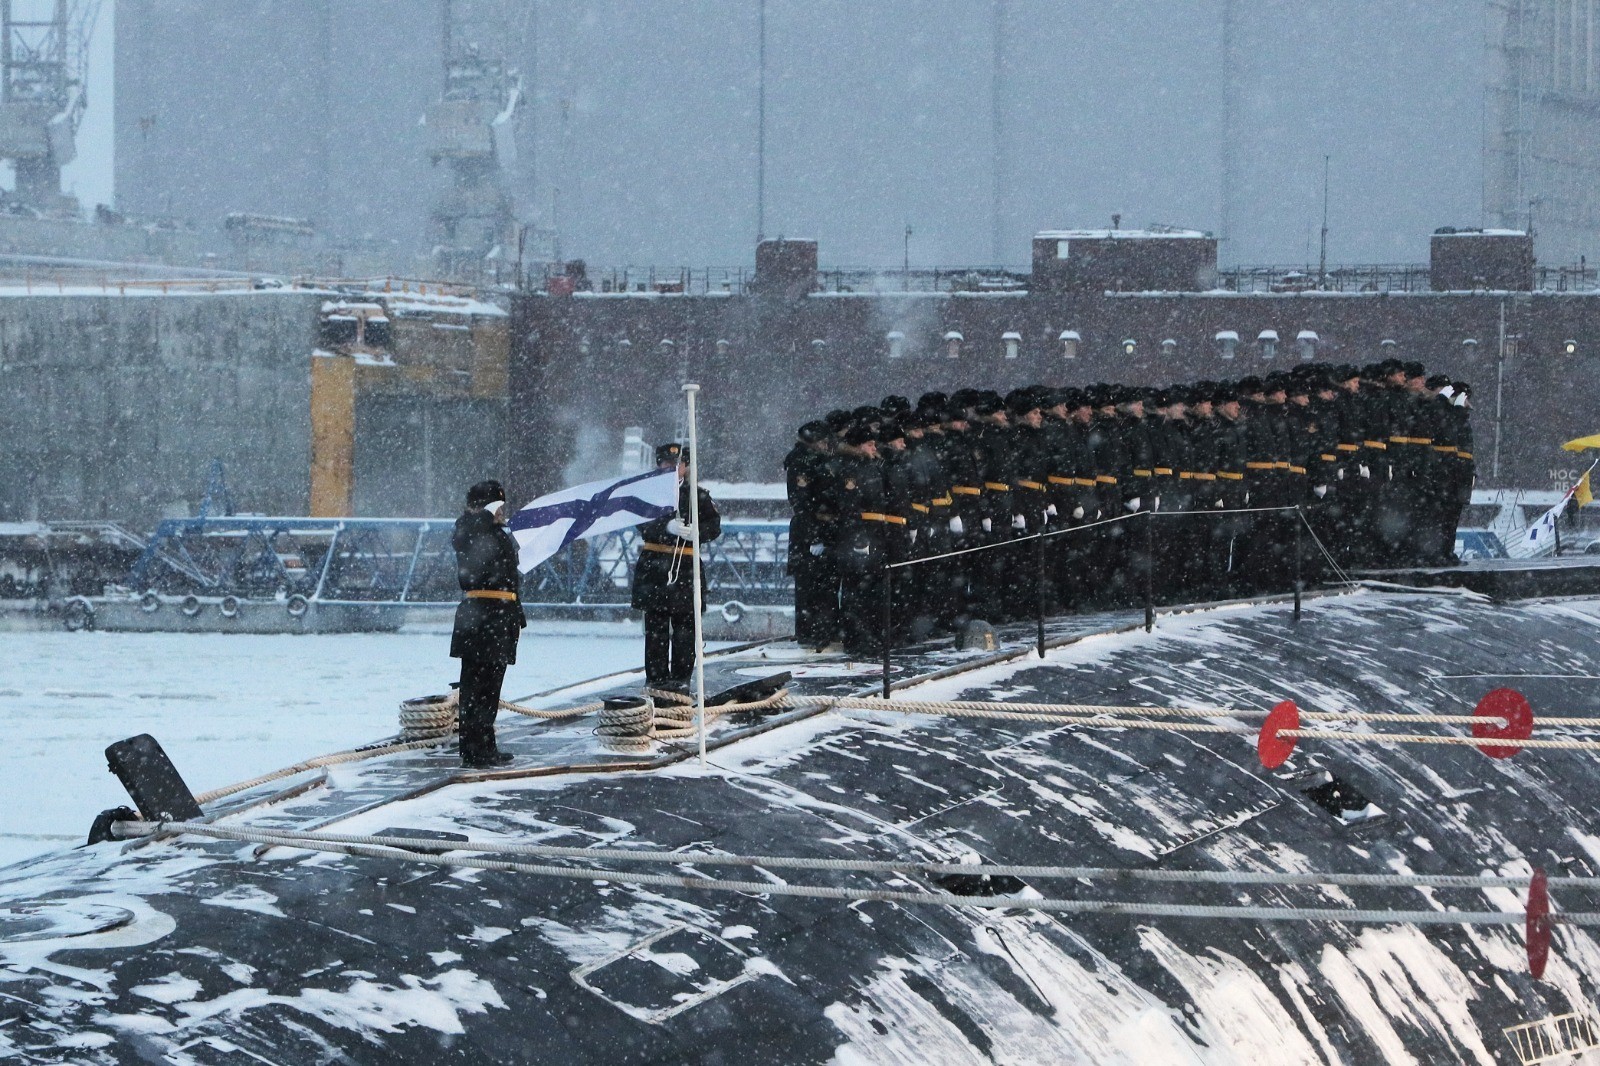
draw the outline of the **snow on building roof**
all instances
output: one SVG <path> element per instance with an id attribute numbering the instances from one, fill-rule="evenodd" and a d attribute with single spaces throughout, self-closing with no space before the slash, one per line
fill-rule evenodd
<path id="1" fill-rule="evenodd" d="M 1035 239 L 1203 239 L 1211 236 L 1203 231 L 1187 230 L 1164 230 L 1160 231 L 1140 230 L 1089 230 L 1063 230 L 1041 231 L 1035 234 Z"/>

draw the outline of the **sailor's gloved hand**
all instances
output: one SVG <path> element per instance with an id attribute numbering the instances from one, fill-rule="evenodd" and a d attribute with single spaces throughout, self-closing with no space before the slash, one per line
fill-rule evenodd
<path id="1" fill-rule="evenodd" d="M 819 543 L 810 545 L 808 551 L 811 556 L 816 557 L 820 557 L 824 554 L 825 548 L 824 544 Z"/>
<path id="2" fill-rule="evenodd" d="M 1329 487 L 1325 485 L 1319 485 L 1312 488 L 1312 490 L 1314 495 L 1320 499 L 1325 497 L 1329 491 Z"/>
<path id="3" fill-rule="evenodd" d="M 1057 517 L 1058 511 L 1055 504 L 1049 504 L 1045 510 L 1045 514 L 1050 517 Z"/>
<path id="4" fill-rule="evenodd" d="M 1140 497 L 1135 497 L 1125 502 L 1124 507 L 1130 514 L 1138 511 L 1142 502 Z"/>
<path id="5" fill-rule="evenodd" d="M 1224 508 L 1225 504 L 1223 500 L 1219 498 L 1214 501 L 1213 505 L 1212 505 L 1214 509 L 1220 509 Z"/>
<path id="6" fill-rule="evenodd" d="M 1075 520 L 1082 520 L 1085 515 L 1085 510 L 1083 506 L 1080 505 L 1075 507 L 1070 516 Z"/>
<path id="7" fill-rule="evenodd" d="M 985 533 L 992 532 L 992 519 L 986 517 L 981 520 L 981 528 Z"/>
<path id="8" fill-rule="evenodd" d="M 1359 476 L 1365 479 L 1370 479 L 1371 475 L 1370 467 L 1365 464 L 1359 464 L 1358 470 L 1359 472 Z"/>
<path id="9" fill-rule="evenodd" d="M 666 528 L 668 533 L 679 538 L 689 540 L 693 539 L 694 534 L 690 527 L 679 519 L 675 518 L 669 521 Z"/>
<path id="10" fill-rule="evenodd" d="M 909 530 L 909 540 L 911 544 L 915 544 L 917 540 L 919 531 L 916 527 Z"/>
<path id="11" fill-rule="evenodd" d="M 964 524 L 960 516 L 953 516 L 949 519 L 948 528 L 951 533 L 959 536 L 964 534 Z"/>
<path id="12" fill-rule="evenodd" d="M 1346 475 L 1345 469 L 1341 467 L 1336 472 L 1336 478 L 1341 481 L 1345 479 Z"/>
<path id="13" fill-rule="evenodd" d="M 1012 530 L 1025 530 L 1027 524 L 1024 516 L 1020 515 L 1014 515 L 1011 524 Z"/>

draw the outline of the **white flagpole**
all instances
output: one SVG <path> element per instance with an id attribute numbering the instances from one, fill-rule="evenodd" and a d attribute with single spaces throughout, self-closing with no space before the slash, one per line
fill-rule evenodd
<path id="1" fill-rule="evenodd" d="M 690 525 L 692 533 L 693 594 L 696 704 L 696 717 L 700 762 L 703 769 L 706 763 L 706 739 L 703 622 L 703 597 L 700 546 L 700 514 L 698 498 L 698 459 L 696 400 L 699 384 L 688 383 L 683 386 L 687 401 L 690 501 Z"/>

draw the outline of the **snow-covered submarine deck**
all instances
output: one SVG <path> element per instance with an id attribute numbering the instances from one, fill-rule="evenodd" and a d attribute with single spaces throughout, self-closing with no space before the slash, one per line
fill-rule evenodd
<path id="1" fill-rule="evenodd" d="M 0 933 L 0 1048 L 44 1061 L 225 1063 L 270 1061 L 879 1062 L 1441 1062 L 1514 1061 L 1503 1028 L 1589 1008 L 1600 985 L 1600 947 L 1587 930 L 1561 926 L 1544 980 L 1528 975 L 1521 929 L 1062 915 L 700 892 L 271 849 L 185 837 L 137 847 L 106 843 L 0 870 L 0 908 L 36 919 L 33 932 Z M 985 862 L 1208 870 L 1582 874 L 1600 873 L 1600 834 L 1588 802 L 1600 784 L 1600 761 L 1588 752 L 1533 751 L 1495 761 L 1468 747 L 1304 745 L 1279 772 L 1264 771 L 1248 738 L 832 711 L 718 727 L 706 771 L 691 757 L 622 758 L 597 751 L 587 725 L 506 722 L 507 746 L 521 757 L 511 775 L 458 775 L 449 756 L 408 754 L 330 769 L 325 784 L 224 819 L 235 825 L 373 833 L 394 827 L 536 843 L 868 858 L 980 856 Z M 1588 598 L 1497 605 L 1465 592 L 1363 592 L 1310 599 L 1298 624 L 1280 603 L 1167 615 L 1150 635 L 1123 618 L 1078 619 L 1052 629 L 1059 645 L 1042 661 L 1023 650 L 1003 661 L 931 650 L 900 661 L 908 698 L 1267 707 L 1290 696 L 1309 709 L 1467 713 L 1487 689 L 1514 684 L 1542 714 L 1600 714 L 1600 603 Z M 1523 904 L 1502 890 L 1123 885 L 1128 899 L 1415 909 L 1516 910 Z M 801 690 L 844 692 L 874 683 L 868 667 L 822 661 L 796 673 Z M 715 660 L 709 688 L 795 667 L 754 649 Z M 817 872 L 815 884 L 935 890 L 928 878 Z M 1015 891 L 1100 897 L 1106 886 L 1056 882 Z M 1567 893 L 1557 908 L 1595 910 L 1600 893 Z M 613 686 L 604 681 L 563 695 L 588 698 Z M 229 801 L 242 809 L 276 786 Z"/>

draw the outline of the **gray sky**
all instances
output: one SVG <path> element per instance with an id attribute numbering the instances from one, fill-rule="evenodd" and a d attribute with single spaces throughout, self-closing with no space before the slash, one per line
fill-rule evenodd
<path id="1" fill-rule="evenodd" d="M 87 91 L 88 103 L 77 139 L 77 158 L 63 170 L 63 190 L 77 196 L 87 212 L 98 203 L 113 203 L 113 124 L 114 120 L 113 77 L 113 52 L 115 9 L 114 0 L 103 0 L 90 50 Z"/>
<path id="2" fill-rule="evenodd" d="M 428 167 L 417 118 L 438 82 L 436 0 L 373 0 L 315 15 L 322 0 L 257 0 L 225 9 L 192 0 L 148 0 L 157 17 L 135 99 L 160 121 L 151 137 L 123 136 L 142 158 L 121 160 L 118 198 L 147 213 L 169 210 L 214 224 L 227 209 L 308 216 L 329 228 L 416 242 L 440 175 Z M 1422 261 L 1434 227 L 1481 223 L 1484 12 L 1473 0 L 1240 0 L 1237 220 L 1225 261 L 1296 263 L 1315 258 L 1324 153 L 1332 156 L 1330 259 L 1335 262 Z M 516 0 L 517 11 L 533 13 L 537 43 L 519 57 L 530 90 L 517 198 L 562 234 L 562 252 L 601 265 L 739 265 L 751 262 L 755 237 L 756 0 Z M 992 0 L 768 0 L 768 235 L 817 237 L 825 265 L 892 265 L 900 262 L 904 227 L 912 226 L 915 265 L 979 264 L 992 260 Z M 1158 222 L 1216 230 L 1221 222 L 1222 0 L 1007 0 L 1005 261 L 1025 265 L 1030 234 L 1042 229 Z M 109 150 L 109 2 L 99 38 L 79 164 L 67 176 L 87 205 L 104 196 Z M 332 48 L 310 47 L 306 27 L 332 26 Z M 333 105 L 311 106 L 302 87 L 327 84 Z"/>

